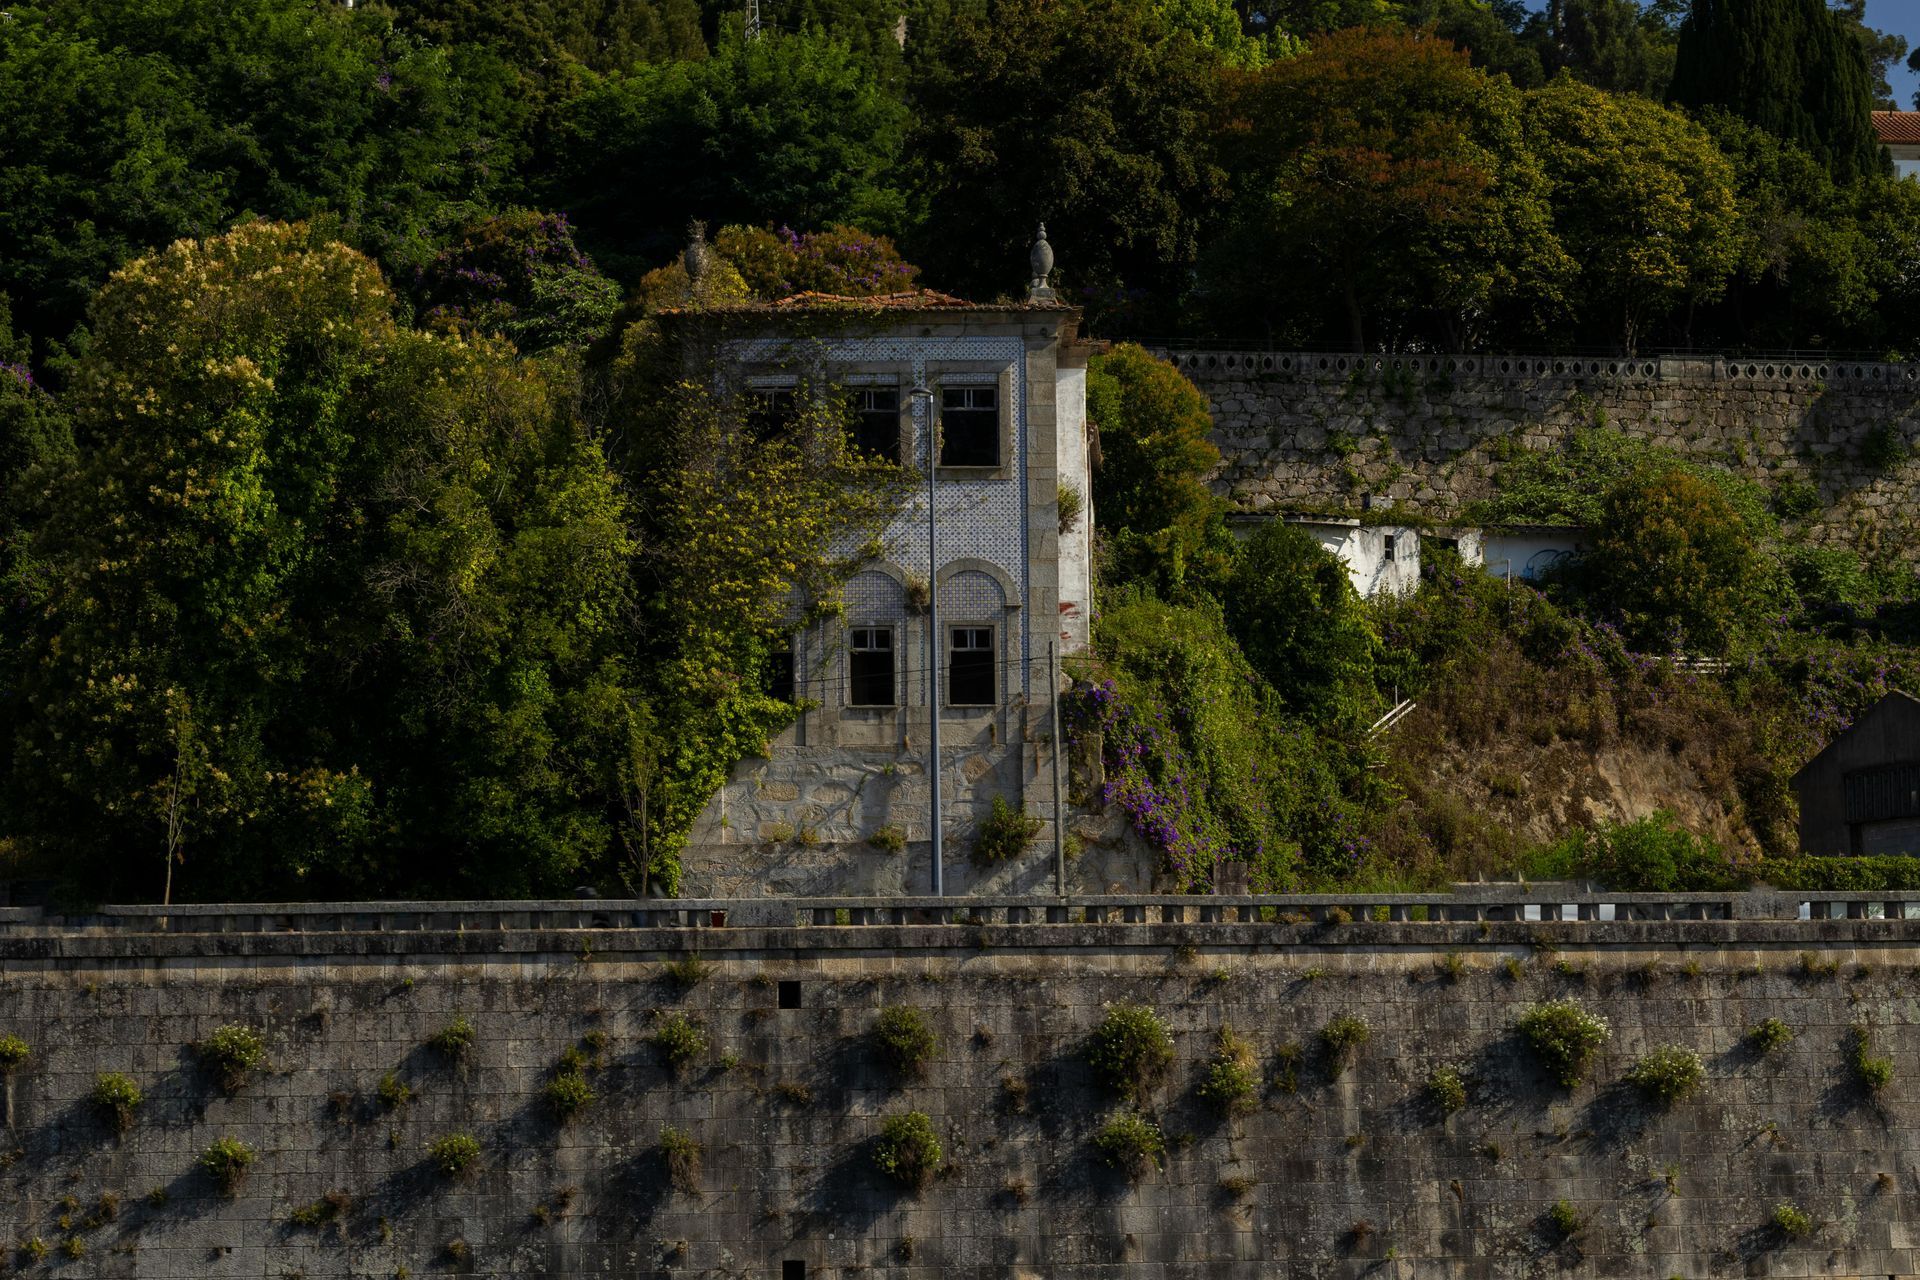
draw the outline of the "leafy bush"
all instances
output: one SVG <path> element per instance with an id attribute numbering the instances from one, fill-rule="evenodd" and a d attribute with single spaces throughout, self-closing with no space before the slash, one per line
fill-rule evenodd
<path id="1" fill-rule="evenodd" d="M 265 1064 L 266 1055 L 264 1038 L 258 1030 L 244 1025 L 232 1024 L 220 1027 L 197 1046 L 197 1053 L 203 1064 L 215 1074 L 222 1091 L 230 1095 L 236 1093 L 244 1086 L 251 1072 Z"/>
<path id="2" fill-rule="evenodd" d="M 10 1073 L 25 1063 L 31 1055 L 30 1048 L 26 1041 L 14 1035 L 0 1036 L 0 1073 Z"/>
<path id="3" fill-rule="evenodd" d="M 463 1015 L 456 1015 L 450 1022 L 428 1039 L 428 1045 L 443 1057 L 451 1061 L 462 1061 L 471 1051 L 477 1041 L 477 1033 L 471 1022 Z"/>
<path id="4" fill-rule="evenodd" d="M 660 1142 L 661 1157 L 667 1171 L 670 1185 L 687 1194 L 696 1195 L 700 1193 L 703 1149 L 701 1144 L 685 1131 L 667 1125 L 662 1131 Z"/>
<path id="5" fill-rule="evenodd" d="M 351 1207 L 351 1197 L 343 1191 L 334 1191 L 317 1200 L 296 1208 L 289 1214 L 289 1221 L 293 1226 L 308 1229 L 315 1229 L 343 1218 Z"/>
<path id="6" fill-rule="evenodd" d="M 1569 1238 L 1579 1233 L 1584 1224 L 1584 1220 L 1570 1201 L 1563 1198 L 1556 1201 L 1547 1213 L 1548 1222 L 1556 1233 L 1563 1238 Z"/>
<path id="7" fill-rule="evenodd" d="M 1002 797 L 996 795 L 992 800 L 989 816 L 981 821 L 973 843 L 973 855 L 982 861 L 995 862 L 1017 858 L 1026 852 L 1044 825 L 1042 820 L 1015 807 Z"/>
<path id="8" fill-rule="evenodd" d="M 1093 1143 L 1105 1163 L 1124 1172 L 1130 1178 L 1136 1179 L 1160 1167 L 1166 1148 L 1165 1137 L 1156 1123 L 1136 1109 L 1130 1107 L 1114 1113 L 1094 1137 Z"/>
<path id="9" fill-rule="evenodd" d="M 886 824 L 879 827 L 867 837 L 867 843 L 874 848 L 890 854 L 904 853 L 907 843 L 906 833 L 903 827 L 896 824 Z"/>
<path id="10" fill-rule="evenodd" d="M 1893 1058 L 1886 1056 L 1876 1056 L 1873 1052 L 1873 1040 L 1871 1030 L 1864 1025 L 1855 1025 L 1850 1032 L 1850 1059 L 1857 1079 L 1862 1088 L 1871 1094 L 1879 1094 L 1892 1082 L 1894 1071 Z"/>
<path id="11" fill-rule="evenodd" d="M 677 1073 L 706 1051 L 708 1043 L 707 1036 L 700 1025 L 686 1014 L 670 1013 L 661 1017 L 649 1040 L 664 1064 Z"/>
<path id="12" fill-rule="evenodd" d="M 545 1087 L 544 1094 L 547 1105 L 558 1120 L 564 1123 L 569 1121 L 593 1102 L 595 1097 L 592 1087 L 581 1073 L 570 1071 L 563 1071 L 552 1078 Z"/>
<path id="13" fill-rule="evenodd" d="M 383 1110 L 392 1111 L 409 1103 L 413 1097 L 413 1090 L 392 1071 L 384 1074 L 376 1089 L 376 1097 Z"/>
<path id="14" fill-rule="evenodd" d="M 1342 1015 L 1329 1021 L 1320 1033 L 1320 1039 L 1334 1074 L 1338 1075 L 1350 1065 L 1358 1051 L 1370 1038 L 1370 1029 L 1364 1020 L 1352 1015 Z"/>
<path id="15" fill-rule="evenodd" d="M 199 1158 L 199 1166 L 210 1175 L 225 1194 L 232 1195 L 257 1158 L 256 1153 L 248 1145 L 233 1137 L 222 1137 L 205 1149 Z"/>
<path id="16" fill-rule="evenodd" d="M 1573 1000 L 1557 1000 L 1530 1005 L 1522 1014 L 1518 1022 L 1519 1032 L 1542 1064 L 1564 1088 L 1578 1087 L 1591 1056 L 1609 1037 L 1609 1028 L 1605 1019 L 1586 1010 Z"/>
<path id="17" fill-rule="evenodd" d="M 449 1178 L 457 1178 L 473 1167 L 480 1158 L 482 1149 L 478 1140 L 470 1134 L 458 1132 L 435 1139 L 427 1148 L 429 1158 L 441 1174 Z"/>
<path id="18" fill-rule="evenodd" d="M 1795 1038 L 1795 1033 L 1787 1024 L 1775 1017 L 1769 1017 L 1754 1026 L 1748 1033 L 1748 1039 L 1761 1054 L 1771 1054 L 1783 1048 Z"/>
<path id="19" fill-rule="evenodd" d="M 939 1049 L 938 1039 L 924 1015 L 919 1010 L 904 1006 L 889 1006 L 882 1009 L 872 1029 L 871 1042 L 875 1057 L 889 1070 L 899 1077 L 917 1077 L 923 1074 L 927 1063 Z"/>
<path id="20" fill-rule="evenodd" d="M 1377 700 L 1373 678 L 1375 654 L 1380 643 L 1365 606 L 1353 586 L 1346 566 L 1303 528 L 1276 520 L 1261 525 L 1242 547 L 1225 599 L 1227 621 L 1249 663 L 1268 681 L 1288 710 L 1317 723 L 1364 726 Z"/>
<path id="21" fill-rule="evenodd" d="M 713 967 L 696 954 L 674 959 L 663 966 L 663 973 L 670 983 L 682 991 L 690 990 L 710 975 Z"/>
<path id="22" fill-rule="evenodd" d="M 1704 1082 L 1705 1070 L 1698 1052 L 1678 1046 L 1665 1046 L 1646 1053 L 1628 1069 L 1624 1078 L 1651 1100 L 1663 1106 L 1669 1106 L 1694 1094 Z"/>
<path id="23" fill-rule="evenodd" d="M 1425 1089 L 1428 1099 L 1444 1115 L 1451 1115 L 1465 1108 L 1468 1099 L 1466 1083 L 1460 1071 L 1452 1066 L 1441 1066 L 1434 1069 L 1427 1078 Z"/>
<path id="24" fill-rule="evenodd" d="M 1245 1114 L 1256 1106 L 1259 1077 L 1254 1051 L 1250 1043 L 1236 1034 L 1230 1025 L 1224 1025 L 1218 1030 L 1216 1050 L 1197 1093 L 1200 1098 L 1225 1115 Z"/>
<path id="25" fill-rule="evenodd" d="M 107 1072 L 98 1075 L 90 1097 L 95 1108 L 118 1132 L 124 1134 L 132 1128 L 136 1111 L 143 1102 L 143 1093 L 131 1078 L 121 1073 Z"/>
<path id="26" fill-rule="evenodd" d="M 1165 1024 L 1150 1007 L 1123 1003 L 1109 1006 L 1099 1027 L 1095 1030 L 1088 1054 L 1089 1063 L 1105 1085 L 1137 1103 L 1142 1100 L 1174 1060 L 1173 1039 Z"/>
<path id="27" fill-rule="evenodd" d="M 885 1122 L 873 1149 L 873 1163 L 878 1170 L 903 1186 L 916 1190 L 923 1188 L 932 1177 L 943 1159 L 943 1151 L 930 1118 L 922 1112 L 914 1111 L 889 1117 Z"/>
<path id="28" fill-rule="evenodd" d="M 1784 1236 L 1790 1239 L 1800 1239 L 1812 1233 L 1815 1225 L 1809 1214 L 1790 1202 L 1782 1202 L 1775 1206 L 1770 1216 L 1770 1224 Z"/>

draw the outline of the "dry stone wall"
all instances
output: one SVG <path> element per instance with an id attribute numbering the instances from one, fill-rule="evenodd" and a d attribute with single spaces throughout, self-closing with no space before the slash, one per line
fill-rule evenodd
<path id="1" fill-rule="evenodd" d="M 0 937 L 0 1029 L 33 1051 L 6 1076 L 0 1214 L 7 1266 L 20 1276 L 186 1277 L 667 1276 L 679 1277 L 1134 1278 L 1909 1276 L 1920 1273 L 1920 922 L 1842 920 L 1807 922 L 870 926 L 700 929 L 701 964 L 684 964 L 693 930 L 469 929 L 461 932 Z M 1170 1139 L 1165 1167 L 1132 1183 L 1100 1162 L 1091 1138 L 1117 1104 L 1086 1066 L 1087 1037 L 1116 1000 L 1152 1006 L 1173 1031 L 1176 1063 L 1145 1104 Z M 1579 1089 L 1556 1086 L 1514 1035 L 1529 1002 L 1564 996 L 1608 1018 L 1612 1033 Z M 873 1170 L 873 1142 L 886 1116 L 911 1110 L 930 1116 L 946 1157 L 926 1191 L 904 1193 Z M 1196 1093 L 1221 1026 L 1250 1041 L 1263 1082 L 1251 1114 L 1221 1118 Z M 877 1014 L 889 1004 L 920 1009 L 939 1039 L 922 1075 L 901 1081 L 880 1068 L 867 1044 Z M 1700 1095 L 1662 1110 L 1622 1082 L 1636 1056 L 1666 1043 L 1698 1050 L 1707 1069 Z M 269 1062 L 229 1098 L 188 1047 L 236 1022 L 265 1032 Z M 564 1124 L 542 1097 L 568 1049 L 582 1051 L 595 1100 Z M 127 1073 L 146 1095 L 123 1136 L 88 1098 L 101 1071 Z M 258 1154 L 230 1196 L 196 1166 L 204 1149 L 229 1136 Z M 1878 1097 L 1860 1088 L 1848 1045 L 1857 1025 L 1894 1066 Z M 456 1132 L 478 1139 L 477 1166 L 449 1179 L 428 1158 L 430 1142 Z M 1350 1067 L 1334 1071 L 1318 1036 L 1343 1016 L 1370 1028 Z M 675 1187 L 660 1142 L 669 1125 L 701 1145 L 698 1177 Z M 668 1067 L 653 1041 L 673 1017 L 698 1027 L 702 1042 L 682 1069 Z M 1466 1106 L 1449 1117 L 1434 1108 L 1424 1082 L 1444 1064 L 1465 1075 Z M 472 1049 L 456 1062 L 427 1043 L 458 1016 L 474 1027 Z M 1772 1016 L 1795 1033 L 1777 1053 L 1758 1053 L 1747 1031 Z M 1783 1203 L 1807 1214 L 1811 1233 L 1793 1239 L 1771 1224 Z M 1552 1223 L 1563 1199 L 1578 1220 L 1570 1237 Z"/>
<path id="2" fill-rule="evenodd" d="M 1814 360 L 1614 359 L 1477 356 L 1390 356 L 1192 351 L 1171 356 L 1211 399 L 1223 459 L 1215 487 L 1245 511 L 1357 509 L 1362 494 L 1443 520 L 1490 493 L 1494 458 L 1502 447 L 1551 448 L 1576 429 L 1602 424 L 1701 460 L 1720 463 L 1767 484 L 1791 477 L 1816 487 L 1821 510 L 1811 523 L 1819 536 L 1914 556 L 1920 511 L 1920 465 L 1913 446 L 1920 437 L 1920 365 L 1838 363 Z"/>

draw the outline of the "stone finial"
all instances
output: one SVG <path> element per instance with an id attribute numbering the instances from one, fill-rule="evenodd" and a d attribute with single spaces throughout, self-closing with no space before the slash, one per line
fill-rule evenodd
<path id="1" fill-rule="evenodd" d="M 697 291 L 703 282 L 710 266 L 710 251 L 705 240 L 705 223 L 694 219 L 689 225 L 689 240 L 683 255 L 683 265 L 687 274 L 690 287 Z"/>
<path id="2" fill-rule="evenodd" d="M 1057 296 L 1047 281 L 1054 264 L 1054 252 L 1047 239 L 1044 222 L 1039 225 L 1036 237 L 1029 254 L 1031 276 L 1028 295 L 1029 301 L 1057 301 Z"/>

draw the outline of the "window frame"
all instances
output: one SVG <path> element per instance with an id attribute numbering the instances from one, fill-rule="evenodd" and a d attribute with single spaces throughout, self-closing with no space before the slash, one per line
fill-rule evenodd
<path id="1" fill-rule="evenodd" d="M 891 623 L 858 623 L 849 625 L 847 639 L 847 663 L 846 704 L 851 710 L 897 710 L 901 703 L 899 645 L 901 628 Z M 887 685 L 888 700 L 884 702 L 859 701 L 862 680 L 872 682 L 872 675 L 855 671 L 856 655 L 885 652 L 888 658 Z M 888 642 L 884 650 L 860 645 L 859 638 L 862 632 L 887 634 Z"/>
<path id="2" fill-rule="evenodd" d="M 850 394 L 853 400 L 852 412 L 855 422 L 849 432 L 849 442 L 854 452 L 864 460 L 881 461 L 893 466 L 903 466 L 907 451 L 910 400 L 897 379 L 885 377 L 862 377 L 854 376 L 842 382 L 842 390 Z M 889 392 L 895 400 L 892 416 L 891 450 L 878 454 L 868 452 L 862 442 L 862 429 L 870 412 L 876 416 L 883 411 L 870 411 L 859 407 L 860 398 L 875 392 Z"/>
<path id="3" fill-rule="evenodd" d="M 946 424 L 945 392 L 950 389 L 994 388 L 996 393 L 997 427 L 996 462 L 991 465 L 956 465 L 943 460 L 936 454 L 937 471 L 940 476 L 957 480 L 1012 479 L 1016 473 L 1017 434 L 1016 420 L 1019 410 L 1014 394 L 1015 366 L 1002 362 L 970 361 L 930 362 L 926 370 L 926 384 L 935 394 L 929 407 L 935 443 L 943 444 Z"/>
<path id="4" fill-rule="evenodd" d="M 941 675 L 943 705 L 956 710 L 980 710 L 1000 707 L 1004 684 L 1000 675 L 1000 627 L 994 623 L 973 621 L 943 622 L 945 646 Z M 977 631 L 986 633 L 987 641 L 985 649 L 987 674 L 990 685 L 989 700 L 981 702 L 962 702 L 955 699 L 955 658 L 962 652 L 983 652 L 977 649 L 961 650 L 956 643 L 956 632 Z"/>

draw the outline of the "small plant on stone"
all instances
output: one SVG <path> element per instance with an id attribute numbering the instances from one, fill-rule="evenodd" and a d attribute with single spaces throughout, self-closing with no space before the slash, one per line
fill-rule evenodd
<path id="1" fill-rule="evenodd" d="M 678 958 L 665 964 L 663 972 L 669 982 L 682 991 L 690 990 L 711 974 L 712 966 L 696 954 Z"/>
<path id="2" fill-rule="evenodd" d="M 1782 1202 L 1775 1206 L 1770 1216 L 1770 1223 L 1780 1234 L 1789 1239 L 1801 1239 L 1811 1234 L 1816 1229 L 1812 1217 L 1792 1202 Z"/>
<path id="3" fill-rule="evenodd" d="M 556 1119 L 563 1124 L 570 1122 L 594 1101 L 595 1093 L 586 1078 L 577 1071 L 562 1071 L 550 1080 L 544 1090 L 546 1104 Z"/>
<path id="4" fill-rule="evenodd" d="M 212 1177 L 224 1194 L 231 1196 L 257 1159 L 256 1153 L 244 1142 L 230 1136 L 220 1138 L 205 1149 L 199 1158 L 199 1166 Z"/>
<path id="5" fill-rule="evenodd" d="M 887 1006 L 881 1010 L 871 1031 L 870 1042 L 875 1057 L 883 1067 L 899 1078 L 918 1078 L 924 1075 L 928 1063 L 938 1051 L 939 1041 L 927 1019 L 919 1010 L 908 1006 Z"/>
<path id="6" fill-rule="evenodd" d="M 1105 1164 L 1123 1172 L 1130 1179 L 1135 1180 L 1160 1167 L 1166 1148 L 1165 1137 L 1156 1123 L 1136 1109 L 1128 1107 L 1114 1113 L 1095 1136 L 1092 1142 Z"/>
<path id="7" fill-rule="evenodd" d="M 1584 1220 L 1572 1203 L 1563 1198 L 1556 1201 L 1547 1214 L 1548 1223 L 1556 1234 L 1562 1239 L 1568 1239 L 1578 1234 L 1584 1225 Z"/>
<path id="8" fill-rule="evenodd" d="M 351 1207 L 351 1198 L 345 1191 L 333 1191 L 318 1200 L 294 1209 L 288 1217 L 292 1225 L 299 1228 L 316 1229 L 343 1218 Z"/>
<path id="9" fill-rule="evenodd" d="M 265 1064 L 266 1052 L 264 1037 L 257 1029 L 241 1024 L 231 1024 L 217 1029 L 196 1047 L 200 1060 L 214 1074 L 223 1092 L 229 1095 L 237 1093 L 246 1083 L 251 1073 Z"/>
<path id="10" fill-rule="evenodd" d="M 1359 1049 L 1370 1037 L 1370 1030 L 1364 1019 L 1351 1015 L 1342 1015 L 1328 1022 L 1319 1035 L 1333 1074 L 1337 1076 L 1353 1063 Z"/>
<path id="11" fill-rule="evenodd" d="M 37 1236 L 31 1236 L 23 1239 L 20 1243 L 21 1252 L 31 1262 L 39 1262 L 44 1260 L 48 1254 L 49 1247 L 44 1240 Z"/>
<path id="12" fill-rule="evenodd" d="M 700 1143 L 685 1131 L 669 1126 L 662 1129 L 660 1144 L 661 1156 L 671 1187 L 689 1195 L 698 1195 L 701 1190 L 701 1173 L 703 1149 Z"/>
<path id="13" fill-rule="evenodd" d="M 1464 974 L 1466 966 L 1464 955 L 1457 951 L 1447 951 L 1436 963 L 1436 971 L 1449 982 L 1458 982 Z"/>
<path id="14" fill-rule="evenodd" d="M 1593 1054 L 1606 1040 L 1610 1033 L 1607 1021 L 1569 998 L 1530 1005 L 1521 1015 L 1517 1025 L 1521 1035 L 1541 1063 L 1563 1087 L 1570 1089 L 1577 1087 Z"/>
<path id="15" fill-rule="evenodd" d="M 868 845 L 883 852 L 896 855 L 904 852 L 907 844 L 905 829 L 895 824 L 887 824 L 878 828 L 867 837 Z"/>
<path id="16" fill-rule="evenodd" d="M 649 1040 L 663 1064 L 676 1073 L 683 1071 L 695 1059 L 706 1051 L 708 1045 L 707 1036 L 699 1024 L 685 1014 L 671 1013 L 661 1016 Z"/>
<path id="17" fill-rule="evenodd" d="M 1864 1025 L 1855 1025 L 1849 1033 L 1850 1058 L 1857 1080 L 1866 1092 L 1876 1095 L 1884 1091 L 1892 1081 L 1894 1072 L 1893 1058 L 1886 1056 L 1875 1056 L 1871 1030 Z"/>
<path id="18" fill-rule="evenodd" d="M 1025 1077 L 1017 1074 L 1006 1074 L 1000 1081 L 1002 1106 L 1010 1114 L 1023 1115 L 1027 1113 L 1030 1087 Z"/>
<path id="19" fill-rule="evenodd" d="M 30 1047 L 26 1041 L 15 1035 L 0 1036 L 0 1074 L 10 1074 L 26 1063 L 31 1055 Z"/>
<path id="20" fill-rule="evenodd" d="M 98 1075 L 90 1097 L 97 1112 L 120 1134 L 125 1134 L 132 1128 L 136 1112 L 143 1100 L 142 1092 L 131 1078 L 121 1073 L 107 1072 Z"/>
<path id="21" fill-rule="evenodd" d="M 1678 1046 L 1664 1046 L 1650 1051 L 1635 1062 L 1625 1074 L 1626 1081 L 1639 1090 L 1650 1101 L 1662 1107 L 1668 1107 L 1696 1093 L 1705 1080 L 1705 1068 L 1698 1052 Z"/>
<path id="22" fill-rule="evenodd" d="M 1282 1092 L 1289 1095 L 1297 1093 L 1299 1088 L 1299 1069 L 1303 1054 L 1301 1047 L 1297 1042 L 1289 1041 L 1279 1046 L 1275 1053 L 1275 1070 L 1272 1079 L 1273 1086 Z"/>
<path id="23" fill-rule="evenodd" d="M 1425 1088 L 1427 1099 L 1444 1116 L 1452 1115 L 1465 1108 L 1468 1098 L 1466 1082 L 1461 1072 L 1453 1067 L 1444 1065 L 1434 1069 L 1427 1078 Z"/>
<path id="24" fill-rule="evenodd" d="M 462 1015 L 456 1015 L 449 1023 L 430 1037 L 427 1043 L 433 1050 L 449 1061 L 458 1062 L 464 1060 L 470 1053 L 476 1043 L 477 1033 L 471 1022 Z"/>
<path id="25" fill-rule="evenodd" d="M 1754 1026 L 1748 1033 L 1748 1039 L 1761 1055 L 1770 1055 L 1783 1048 L 1795 1038 L 1795 1033 L 1784 1021 L 1770 1016 Z"/>
<path id="26" fill-rule="evenodd" d="M 448 1178 L 457 1178 L 472 1168 L 480 1159 L 481 1149 L 479 1141 L 468 1133 L 454 1133 L 440 1137 L 428 1145 L 429 1158 L 441 1173 Z"/>
<path id="27" fill-rule="evenodd" d="M 413 1090 L 392 1071 L 384 1074 L 376 1090 L 376 1099 L 384 1111 L 392 1111 L 408 1105 L 413 1097 Z"/>
<path id="28" fill-rule="evenodd" d="M 1234 1032 L 1230 1025 L 1223 1025 L 1218 1032 L 1215 1052 L 1208 1067 L 1206 1076 L 1197 1090 L 1197 1095 L 1224 1116 L 1243 1114 L 1255 1109 L 1260 1081 L 1253 1046 Z"/>
<path id="29" fill-rule="evenodd" d="M 999 795 L 992 799 L 989 815 L 980 822 L 973 844 L 973 855 L 981 861 L 996 862 L 1017 858 L 1026 852 L 1044 825 L 1043 820 L 1016 807 Z"/>
<path id="30" fill-rule="evenodd" d="M 1094 1034 L 1088 1053 L 1089 1063 L 1105 1085 L 1132 1100 L 1140 1102 L 1170 1066 L 1174 1056 L 1173 1040 L 1165 1024 L 1151 1008 L 1142 1005 L 1116 1004 L 1109 1007 Z"/>
<path id="31" fill-rule="evenodd" d="M 923 1112 L 914 1111 L 888 1117 L 873 1148 L 872 1160 L 876 1169 L 902 1186 L 917 1191 L 925 1187 L 941 1164 L 943 1152 L 931 1119 Z"/>

